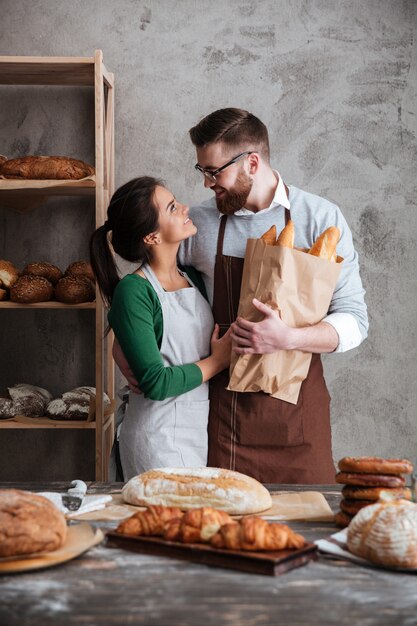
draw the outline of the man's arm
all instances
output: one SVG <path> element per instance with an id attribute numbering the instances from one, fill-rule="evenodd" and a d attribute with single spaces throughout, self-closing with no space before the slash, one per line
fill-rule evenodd
<path id="1" fill-rule="evenodd" d="M 282 321 L 278 313 L 254 298 L 253 305 L 266 317 L 260 322 L 251 322 L 239 317 L 232 325 L 233 351 L 239 354 L 249 354 L 253 353 L 262 354 L 271 353 L 280 350 L 298 350 L 311 353 L 324 353 L 333 352 L 339 344 L 339 336 L 334 327 L 329 323 L 322 321 L 314 325 L 302 328 L 291 328 Z"/>

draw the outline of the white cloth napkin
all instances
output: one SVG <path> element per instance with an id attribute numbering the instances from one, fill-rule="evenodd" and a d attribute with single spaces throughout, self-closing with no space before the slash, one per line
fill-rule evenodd
<path id="1" fill-rule="evenodd" d="M 59 510 L 65 514 L 71 515 L 72 517 L 93 511 L 105 508 L 107 502 L 109 502 L 113 499 L 111 495 L 86 495 L 83 500 L 82 504 L 78 510 L 72 511 L 65 507 L 62 502 L 62 494 L 54 492 L 40 492 L 38 495 L 44 496 L 54 503 Z"/>

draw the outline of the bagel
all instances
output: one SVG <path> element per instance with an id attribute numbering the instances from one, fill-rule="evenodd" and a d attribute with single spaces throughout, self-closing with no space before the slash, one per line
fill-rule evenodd
<path id="1" fill-rule="evenodd" d="M 406 487 L 402 488 L 366 487 L 359 487 L 345 486 L 342 490 L 342 494 L 344 498 L 349 499 L 375 501 L 379 500 L 382 494 L 387 494 L 394 499 L 402 499 L 411 500 L 411 493 L 410 489 Z"/>
<path id="2" fill-rule="evenodd" d="M 372 474 L 345 472 L 337 472 L 335 479 L 337 483 L 339 483 L 356 486 L 388 487 L 405 487 L 405 480 L 402 476 L 394 475 Z"/>
<path id="3" fill-rule="evenodd" d="M 343 528 L 348 527 L 352 519 L 352 516 L 342 511 L 338 511 L 335 515 L 334 518 L 335 524 L 340 527 Z"/>
<path id="4" fill-rule="evenodd" d="M 362 500 L 346 499 L 342 499 L 340 503 L 340 507 L 341 511 L 350 515 L 353 516 L 361 509 L 371 504 L 374 504 L 374 501 Z"/>
<path id="5" fill-rule="evenodd" d="M 350 472 L 354 472 L 372 474 L 386 474 L 390 475 L 405 474 L 410 474 L 413 470 L 413 465 L 407 459 L 386 459 L 375 457 L 344 457 L 339 461 L 338 466 L 341 471 Z"/>

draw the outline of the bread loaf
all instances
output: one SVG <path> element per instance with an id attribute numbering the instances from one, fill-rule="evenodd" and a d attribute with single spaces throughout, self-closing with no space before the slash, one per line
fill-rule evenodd
<path id="1" fill-rule="evenodd" d="M 48 301 L 52 299 L 53 293 L 53 286 L 45 277 L 28 274 L 20 276 L 10 289 L 10 299 L 14 302 L 24 304 L 28 304 Z"/>
<path id="2" fill-rule="evenodd" d="M 275 245 L 277 245 L 285 247 L 294 248 L 295 233 L 294 224 L 290 219 L 278 237 Z"/>
<path id="3" fill-rule="evenodd" d="M 88 176 L 92 176 L 95 172 L 94 168 L 80 160 L 62 156 L 27 156 L 9 160 L 0 165 L 0 174 L 6 178 L 29 179 L 81 179 Z"/>
<path id="4" fill-rule="evenodd" d="M 0 276 L 1 286 L 10 289 L 10 287 L 14 285 L 19 277 L 19 273 L 16 267 L 10 261 L 4 260 L 0 260 Z"/>
<path id="5" fill-rule="evenodd" d="M 261 483 L 250 477 L 235 471 L 220 468 L 202 467 L 200 468 L 159 468 L 150 470 L 132 478 L 123 487 L 122 494 L 123 500 L 130 504 L 142 506 L 154 505 L 177 506 L 184 509 L 206 506 L 217 508 L 231 514 L 249 514 L 266 510 L 271 507 L 272 503 L 271 497 L 268 491 Z"/>
<path id="6" fill-rule="evenodd" d="M 22 415 L 30 417 L 39 417 L 44 415 L 46 407 L 52 398 L 52 397 L 48 390 L 37 386 L 26 384 L 19 384 L 8 388 L 9 395 L 13 403 L 12 408 L 12 415 Z"/>
<path id="7" fill-rule="evenodd" d="M 95 289 L 93 284 L 86 276 L 69 276 L 67 275 L 60 279 L 56 285 L 54 291 L 56 300 L 69 304 L 79 304 L 85 302 L 93 301 L 95 298 Z"/>
<path id="8" fill-rule="evenodd" d="M 89 416 L 91 401 L 95 397 L 96 393 L 95 387 L 85 387 L 79 387 L 64 393 L 60 398 L 56 398 L 50 401 L 46 407 L 45 414 L 52 419 L 61 420 L 87 420 Z M 104 406 L 110 406 L 110 400 L 107 394 L 104 394 Z"/>
<path id="9" fill-rule="evenodd" d="M 67 535 L 67 527 L 65 517 L 52 502 L 42 496 L 25 491 L 10 489 L 0 489 L 0 557 L 6 557 L 52 551 L 62 547 Z"/>
<path id="10" fill-rule="evenodd" d="M 7 299 L 8 294 L 6 290 L 0 287 L 0 301 L 8 300 Z"/>
<path id="11" fill-rule="evenodd" d="M 274 225 L 272 226 L 271 226 L 269 230 L 264 233 L 260 238 L 264 241 L 266 245 L 275 245 L 276 239 L 276 226 Z"/>
<path id="12" fill-rule="evenodd" d="M 309 254 L 325 259 L 329 260 L 334 260 L 336 248 L 338 242 L 340 237 L 340 230 L 335 226 L 331 226 L 324 231 L 317 239 L 309 250 Z"/>
<path id="13" fill-rule="evenodd" d="M 37 276 L 41 276 L 45 278 L 54 286 L 63 275 L 62 271 L 56 266 L 48 262 L 33 262 L 35 263 L 30 263 L 25 266 L 21 273 L 25 275 L 29 274 Z"/>
<path id="14" fill-rule="evenodd" d="M 79 276 L 83 276 L 89 278 L 93 283 L 95 280 L 95 276 L 91 264 L 86 261 L 77 261 L 70 264 L 65 271 L 65 275 L 78 277 Z"/>

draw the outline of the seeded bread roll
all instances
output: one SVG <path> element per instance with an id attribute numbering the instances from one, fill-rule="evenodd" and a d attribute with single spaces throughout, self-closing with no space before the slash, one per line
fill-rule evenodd
<path id="1" fill-rule="evenodd" d="M 0 276 L 1 286 L 10 289 L 11 286 L 13 286 L 19 277 L 19 273 L 16 267 L 10 261 L 4 260 L 0 260 Z"/>
<path id="2" fill-rule="evenodd" d="M 60 548 L 65 541 L 67 534 L 67 527 L 65 517 L 52 502 L 42 496 L 25 491 L 13 489 L 0 489 L 0 557 L 8 557 L 43 552 L 49 552 Z"/>
<path id="3" fill-rule="evenodd" d="M 56 266 L 48 262 L 36 262 L 27 264 L 22 271 L 22 275 L 32 274 L 31 275 L 41 276 L 45 278 L 54 286 L 63 275 L 62 271 Z"/>
<path id="4" fill-rule="evenodd" d="M 26 304 L 49 301 L 53 295 L 53 286 L 45 277 L 27 274 L 19 277 L 10 290 L 10 297 L 11 301 L 22 304 Z"/>
<path id="5" fill-rule="evenodd" d="M 89 279 L 84 276 L 65 276 L 59 280 L 55 287 L 54 291 L 56 300 L 69 304 L 77 304 L 92 301 L 95 299 L 95 291 L 93 283 Z"/>
<path id="6" fill-rule="evenodd" d="M 235 471 L 224 469 L 208 467 L 199 468 L 161 468 L 150 470 L 132 478 L 124 485 L 122 492 L 122 497 L 124 501 L 130 504 L 142 506 L 154 505 L 177 506 L 182 509 L 188 509 L 198 507 L 213 507 L 231 514 L 250 514 L 263 511 L 271 507 L 272 503 L 271 497 L 268 491 L 261 483 L 250 477 Z"/>
<path id="7" fill-rule="evenodd" d="M 27 156 L 19 158 L 7 160 L 0 166 L 0 174 L 7 178 L 28 179 L 81 179 L 85 177 L 93 175 L 96 171 L 93 167 L 80 160 L 62 156 Z"/>
<path id="8" fill-rule="evenodd" d="M 85 261 L 77 261 L 70 264 L 65 271 L 65 275 L 74 276 L 78 277 L 79 276 L 84 276 L 88 278 L 94 282 L 95 278 L 93 270 L 91 264 Z"/>

